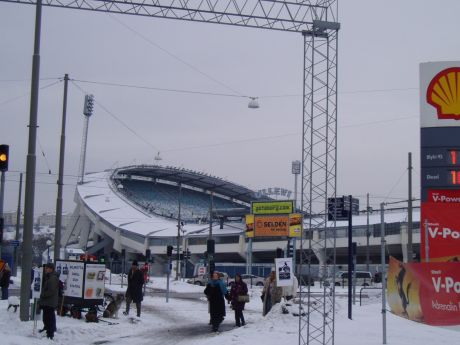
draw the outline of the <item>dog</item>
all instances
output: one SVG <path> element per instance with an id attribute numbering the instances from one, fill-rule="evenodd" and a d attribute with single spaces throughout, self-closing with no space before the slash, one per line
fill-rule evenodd
<path id="1" fill-rule="evenodd" d="M 124 300 L 124 295 L 122 294 L 117 294 L 114 300 L 109 303 L 103 313 L 103 317 L 108 318 L 118 318 L 118 312 L 121 307 L 122 303 Z"/>
<path id="2" fill-rule="evenodd" d="M 19 307 L 20 301 L 18 297 L 16 296 L 10 296 L 8 299 L 8 306 L 7 311 L 11 308 L 15 309 L 14 310 L 14 312 L 17 312 L 17 308 Z"/>

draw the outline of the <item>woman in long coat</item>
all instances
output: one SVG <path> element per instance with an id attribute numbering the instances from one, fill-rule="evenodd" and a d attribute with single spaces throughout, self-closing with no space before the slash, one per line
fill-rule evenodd
<path id="1" fill-rule="evenodd" d="M 235 280 L 232 284 L 230 292 L 230 298 L 232 307 L 235 313 L 235 319 L 237 328 L 245 325 L 245 321 L 243 313 L 245 302 L 243 301 L 239 301 L 239 296 L 247 296 L 248 292 L 247 284 L 241 279 L 241 275 L 238 273 L 235 274 Z"/>
<path id="2" fill-rule="evenodd" d="M 220 324 L 222 323 L 226 314 L 225 309 L 225 302 L 224 298 L 228 293 L 227 288 L 222 280 L 219 279 L 219 274 L 215 271 L 212 275 L 212 279 L 208 283 L 204 291 L 204 292 L 208 299 L 210 308 L 212 331 L 217 332 Z"/>
<path id="3" fill-rule="evenodd" d="M 263 290 L 262 294 L 263 308 L 263 315 L 265 316 L 271 309 L 274 304 L 281 302 L 282 294 L 282 288 L 277 286 L 276 275 L 275 271 L 271 271 L 270 275 L 265 281 Z"/>

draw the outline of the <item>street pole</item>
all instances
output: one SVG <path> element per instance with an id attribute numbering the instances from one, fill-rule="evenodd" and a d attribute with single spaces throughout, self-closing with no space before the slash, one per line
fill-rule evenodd
<path id="1" fill-rule="evenodd" d="M 42 0 L 37 0 L 36 5 L 35 31 L 34 42 L 34 50 L 32 67 L 31 90 L 30 112 L 29 125 L 28 151 L 26 167 L 25 209 L 24 216 L 23 247 L 20 302 L 20 321 L 29 321 L 31 275 L 32 261 L 32 248 L 33 226 L 35 187 L 36 161 L 36 150 L 37 128 L 39 90 L 40 64 L 40 42 L 41 22 Z"/>
<path id="2" fill-rule="evenodd" d="M 369 242 L 370 238 L 370 233 L 369 214 L 370 210 L 369 199 L 369 193 L 367 193 L 367 205 L 366 209 L 367 217 L 366 239 L 366 270 L 369 271 L 370 261 L 370 246 Z"/>
<path id="3" fill-rule="evenodd" d="M 408 256 L 407 261 L 408 262 L 412 262 L 413 260 L 413 234 L 412 211 L 412 156 L 410 151 L 408 154 L 408 230 L 407 228 L 408 233 L 407 256 Z"/>
<path id="4" fill-rule="evenodd" d="M 3 218 L 3 207 L 4 197 L 5 179 L 5 171 L 2 170 L 1 172 L 0 185 L 0 217 Z M 1 250 L 3 238 L 1 238 L 0 241 L 0 260 L 1 258 Z"/>
<path id="5" fill-rule="evenodd" d="M 298 182 L 298 177 L 301 172 L 301 166 L 302 168 L 301 162 L 297 160 L 298 161 L 293 161 L 291 167 L 291 171 L 294 175 L 295 176 L 294 185 L 294 208 L 295 212 L 297 212 L 298 206 L 297 196 Z M 296 238 L 294 237 L 292 238 L 293 254 L 292 256 L 294 268 L 294 274 L 299 273 L 297 269 L 296 260 Z M 303 225 L 303 217 L 302 219 L 302 227 Z"/>
<path id="6" fill-rule="evenodd" d="M 382 284 L 382 324 L 383 344 L 386 344 L 386 283 L 385 260 L 385 234 L 384 211 L 384 203 L 381 203 L 380 207 L 381 217 L 381 262 Z"/>
<path id="7" fill-rule="evenodd" d="M 179 183 L 179 187 L 178 206 L 178 214 L 177 235 L 177 252 L 176 273 L 176 280 L 179 280 L 180 262 L 180 240 L 181 220 L 181 201 L 182 189 L 182 185 L 183 184 Z"/>
<path id="8" fill-rule="evenodd" d="M 348 221 L 348 273 L 347 277 L 348 281 L 348 319 L 352 320 L 352 280 L 353 282 L 352 275 L 353 257 L 352 250 L 353 246 L 352 241 L 352 196 L 350 195 L 347 197 L 349 198 Z"/>
<path id="9" fill-rule="evenodd" d="M 213 201 L 213 192 L 210 192 L 210 196 L 209 215 L 209 240 L 213 239 L 212 238 L 212 219 Z M 211 272 L 210 270 L 210 266 L 211 260 L 214 260 L 214 253 L 212 253 L 212 259 L 211 257 L 209 253 L 208 252 L 207 259 L 207 271 L 210 277 Z"/>
<path id="10" fill-rule="evenodd" d="M 68 74 L 65 74 L 64 79 L 63 109 L 62 114 L 62 121 L 60 143 L 60 152 L 59 169 L 57 185 L 58 185 L 56 208 L 55 234 L 54 245 L 54 262 L 60 259 L 61 232 L 62 218 L 63 192 L 63 187 L 64 183 L 63 180 L 64 168 L 65 146 L 65 139 L 66 117 L 67 101 L 68 81 L 69 79 Z"/>
<path id="11" fill-rule="evenodd" d="M 15 240 L 19 242 L 20 230 L 21 210 L 22 187 L 23 174 L 24 173 L 20 173 L 19 189 L 18 202 L 17 212 L 16 219 L 16 227 Z M 18 255 L 18 248 L 16 245 L 14 248 L 14 259 L 13 272 L 12 272 L 14 276 L 18 276 L 17 275 Z"/>

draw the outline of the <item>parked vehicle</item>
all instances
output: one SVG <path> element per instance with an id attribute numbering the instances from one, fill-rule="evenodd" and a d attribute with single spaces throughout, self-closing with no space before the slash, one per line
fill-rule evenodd
<path id="1" fill-rule="evenodd" d="M 244 282 L 248 285 L 253 285 L 263 287 L 264 285 L 265 278 L 258 276 L 250 274 L 242 274 L 241 277 Z"/>
<path id="2" fill-rule="evenodd" d="M 188 283 L 201 286 L 205 286 L 207 283 L 209 279 L 209 274 L 206 274 L 202 275 L 197 275 L 187 281 L 187 283 Z M 227 285 L 229 283 L 230 279 L 230 278 L 227 273 L 223 272 L 219 272 L 220 279 L 224 281 Z"/>
<path id="3" fill-rule="evenodd" d="M 367 271 L 356 271 L 356 280 L 355 285 L 358 286 L 371 286 L 373 281 L 371 272 Z M 338 271 L 334 279 L 330 278 L 326 279 L 326 283 L 330 284 L 333 280 L 336 287 L 337 286 L 348 286 L 348 272 L 346 271 Z"/>

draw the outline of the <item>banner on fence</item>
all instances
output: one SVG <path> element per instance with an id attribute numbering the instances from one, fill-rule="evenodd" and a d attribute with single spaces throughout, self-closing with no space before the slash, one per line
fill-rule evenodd
<path id="1" fill-rule="evenodd" d="M 412 320 L 432 325 L 460 325 L 460 262 L 455 262 L 405 263 L 401 262 L 391 257 L 388 273 L 387 288 L 388 302 L 393 313 Z"/>

